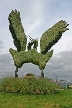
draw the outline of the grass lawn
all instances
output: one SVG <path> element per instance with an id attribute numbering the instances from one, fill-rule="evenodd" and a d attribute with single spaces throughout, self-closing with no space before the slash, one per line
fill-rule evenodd
<path id="1" fill-rule="evenodd" d="M 17 94 L 5 93 L 1 93 L 0 91 L 0 108 L 72 108 L 72 90 L 60 90 L 60 93 L 58 94 L 54 94 L 50 95 L 52 94 L 46 95 L 25 95 Z"/>

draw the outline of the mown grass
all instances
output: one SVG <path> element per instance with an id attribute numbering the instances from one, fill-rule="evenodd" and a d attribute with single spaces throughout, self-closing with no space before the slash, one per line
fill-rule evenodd
<path id="1" fill-rule="evenodd" d="M 40 95 L 23 95 L 19 94 L 5 93 L 0 92 L 0 108 L 72 108 L 72 90 L 60 90 L 59 94 L 54 94 Z"/>

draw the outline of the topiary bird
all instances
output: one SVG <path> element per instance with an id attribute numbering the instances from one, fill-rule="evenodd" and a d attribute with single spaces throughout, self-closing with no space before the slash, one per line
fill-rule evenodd
<path id="1" fill-rule="evenodd" d="M 53 50 L 49 51 L 54 44 L 58 42 L 58 41 L 61 37 L 63 33 L 67 30 L 70 30 L 66 27 L 70 24 L 66 24 L 68 23 L 62 20 L 58 22 L 50 28 L 43 33 L 40 39 L 40 51 L 41 49 L 40 53 L 37 52 L 38 42 L 38 40 L 37 39 L 33 39 L 30 37 L 28 38 L 32 41 L 29 42 L 27 47 L 28 51 L 26 51 L 27 38 L 25 34 L 24 29 L 22 25 L 20 16 L 20 12 L 16 10 L 14 12 L 12 9 L 11 13 L 10 13 L 8 18 L 9 22 L 9 29 L 12 35 L 13 40 L 14 44 L 17 49 L 18 50 L 15 50 L 11 48 L 10 47 L 9 51 L 12 56 L 14 61 L 14 65 L 16 66 L 15 75 L 15 77 L 18 77 L 17 71 L 18 73 L 18 68 L 21 68 L 22 67 L 24 63 L 32 63 L 39 66 L 39 69 L 42 70 L 41 72 L 41 76 L 44 77 L 44 72 L 43 74 L 44 67 L 45 69 L 46 64 L 52 56 L 53 54 Z M 33 48 L 34 49 L 30 48 L 33 46 L 32 45 L 34 45 Z"/>

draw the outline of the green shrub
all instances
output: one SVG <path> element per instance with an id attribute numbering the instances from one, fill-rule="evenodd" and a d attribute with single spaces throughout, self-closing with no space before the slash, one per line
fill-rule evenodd
<path id="1" fill-rule="evenodd" d="M 31 73 L 27 73 L 26 76 L 35 76 Z"/>
<path id="2" fill-rule="evenodd" d="M 23 78 L 6 78 L 2 79 L 2 81 L 0 83 L 0 91 L 7 92 L 15 93 L 26 94 L 53 94 L 58 92 L 56 90 L 57 86 L 57 85 L 49 80 L 50 79 L 44 78 L 46 79 L 41 78 L 37 78 L 33 76 L 26 76 Z"/>

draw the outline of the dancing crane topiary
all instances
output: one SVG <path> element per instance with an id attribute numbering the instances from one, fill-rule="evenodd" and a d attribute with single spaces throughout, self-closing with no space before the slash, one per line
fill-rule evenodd
<path id="1" fill-rule="evenodd" d="M 24 29 L 22 25 L 20 16 L 20 12 L 16 10 L 14 12 L 12 9 L 11 13 L 10 13 L 8 18 L 9 22 L 9 29 L 12 35 L 13 40 L 15 47 L 16 45 L 17 50 L 15 50 L 11 48 L 10 47 L 9 51 L 12 56 L 14 61 L 14 65 L 16 66 L 15 75 L 15 77 L 18 77 L 17 71 L 18 73 L 18 68 L 21 68 L 22 67 L 24 63 L 32 63 L 39 66 L 39 68 L 41 71 L 41 77 L 44 77 L 44 75 L 43 71 L 46 65 L 46 64 L 52 56 L 53 54 L 53 50 L 49 51 L 54 44 L 58 42 L 58 41 L 61 37 L 63 33 L 67 30 L 68 30 L 67 26 L 70 24 L 66 24 L 68 23 L 62 20 L 58 22 L 50 28 L 44 32 L 41 38 L 40 39 L 40 51 L 41 49 L 40 53 L 37 52 L 38 42 L 38 40 L 37 39 L 33 39 L 30 37 L 29 36 L 30 41 L 31 42 L 29 42 L 27 47 L 28 51 L 26 51 L 27 38 L 25 34 Z M 32 50 L 32 45 L 34 45 L 33 48 Z"/>

